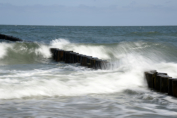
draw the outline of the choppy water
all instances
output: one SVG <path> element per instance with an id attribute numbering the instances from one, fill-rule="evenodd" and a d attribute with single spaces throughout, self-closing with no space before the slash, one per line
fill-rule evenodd
<path id="1" fill-rule="evenodd" d="M 143 72 L 147 70 L 156 70 L 160 72 L 166 72 L 170 76 L 177 78 L 177 26 L 149 27 L 80 27 L 58 26 L 10 26 L 0 25 L 0 33 L 20 38 L 26 41 L 22 42 L 12 42 L 1 40 L 0 45 L 0 117 L 39 117 L 43 118 L 48 117 L 71 118 L 151 118 L 177 118 L 177 99 L 166 95 L 149 90 L 145 81 Z M 77 64 L 73 64 L 57 63 L 52 61 L 49 49 L 54 47 L 66 50 L 71 50 L 83 54 L 105 59 L 112 63 L 112 66 L 104 70 L 94 70 L 82 67 Z"/>

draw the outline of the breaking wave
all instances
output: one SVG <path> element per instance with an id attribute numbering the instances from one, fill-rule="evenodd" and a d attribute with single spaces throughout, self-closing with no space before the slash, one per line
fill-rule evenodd
<path id="1" fill-rule="evenodd" d="M 89 94 L 103 94 L 119 92 L 123 92 L 127 90 L 131 90 L 135 89 L 135 93 L 148 90 L 146 88 L 146 83 L 144 80 L 144 71 L 149 70 L 157 70 L 163 72 L 167 72 L 170 76 L 177 77 L 176 71 L 177 69 L 177 51 L 176 53 L 177 48 L 175 46 L 163 43 L 143 42 L 144 41 L 130 42 L 123 42 L 111 44 L 82 44 L 74 43 L 64 39 L 55 39 L 48 44 L 30 43 L 0 43 L 1 52 L 0 55 L 1 65 L 8 63 L 18 64 L 25 63 L 38 63 L 43 58 L 51 58 L 50 48 L 58 48 L 66 50 L 71 50 L 79 53 L 88 55 L 99 58 L 108 60 L 112 64 L 109 68 L 105 70 L 93 70 L 78 66 L 75 64 L 72 65 L 60 63 L 54 64 L 49 64 L 44 67 L 30 70 L 25 70 L 5 71 L 0 67 L 0 99 L 4 99 L 21 98 L 39 96 L 73 96 Z"/>

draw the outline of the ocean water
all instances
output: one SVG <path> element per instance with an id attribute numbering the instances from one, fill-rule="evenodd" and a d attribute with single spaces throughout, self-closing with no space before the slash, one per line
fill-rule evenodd
<path id="1" fill-rule="evenodd" d="M 172 77 L 177 78 L 177 26 L 162 26 L 112 27 L 108 27 L 64 26 L 26 26 L 0 25 L 0 33 L 20 38 L 24 40 L 24 42 L 13 42 L 2 40 L 0 40 L 0 118 L 17 118 L 21 117 L 34 118 L 46 118 L 50 117 L 63 118 L 177 118 L 177 98 L 176 98 L 150 90 L 147 86 L 144 76 L 144 71 L 152 70 L 156 70 L 159 72 L 165 72 Z M 111 66 L 103 70 L 96 70 L 79 66 L 79 64 L 69 64 L 54 62 L 51 58 L 50 48 L 58 48 L 66 50 L 71 50 L 83 54 L 107 60 L 111 63 Z"/>

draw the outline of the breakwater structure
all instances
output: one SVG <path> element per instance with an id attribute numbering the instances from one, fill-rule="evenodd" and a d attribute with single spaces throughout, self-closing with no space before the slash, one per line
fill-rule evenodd
<path id="1" fill-rule="evenodd" d="M 82 66 L 94 69 L 106 69 L 109 64 L 106 60 L 102 60 L 91 56 L 84 55 L 71 51 L 66 51 L 61 49 L 55 48 L 51 48 L 50 50 L 52 54 L 52 59 L 56 61 L 57 62 L 63 62 L 72 64 L 73 63 L 79 63 L 80 65 L 81 66 Z"/>
<path id="2" fill-rule="evenodd" d="M 23 40 L 15 37 L 2 34 L 0 34 L 0 39 L 2 39 L 12 41 L 23 41 Z"/>
<path id="3" fill-rule="evenodd" d="M 109 64 L 106 60 L 99 59 L 95 57 L 84 55 L 71 51 L 68 51 L 56 48 L 51 48 L 50 50 L 52 54 L 52 59 L 57 62 L 71 63 L 79 63 L 81 67 L 82 66 L 94 69 L 106 69 Z M 12 41 L 22 41 L 24 40 L 15 37 L 2 34 L 0 34 L 0 39 L 2 39 Z"/>
<path id="4" fill-rule="evenodd" d="M 145 74 L 145 78 L 147 82 L 149 88 L 158 92 L 164 93 L 174 97 L 177 97 L 177 78 L 173 78 L 167 75 L 169 74 L 165 73 L 160 73 L 155 70 L 151 71 L 148 71 L 143 74 Z"/>
<path id="5" fill-rule="evenodd" d="M 52 54 L 52 59 L 57 62 L 62 62 L 70 64 L 77 63 L 79 63 L 81 67 L 82 66 L 89 68 L 96 69 L 105 69 L 110 66 L 112 65 L 106 60 L 99 59 L 95 57 L 79 54 L 79 53 L 71 51 L 68 51 L 56 48 L 50 48 L 50 50 Z M 149 88 L 155 91 L 167 94 L 174 97 L 177 97 L 177 78 L 173 78 L 167 75 L 167 73 L 160 73 L 155 70 L 151 71 L 148 71 L 144 72 L 145 78 L 147 82 Z M 2 34 L 0 34 L 0 39 L 3 39 L 11 41 L 24 41 L 20 39 L 15 37 Z"/>

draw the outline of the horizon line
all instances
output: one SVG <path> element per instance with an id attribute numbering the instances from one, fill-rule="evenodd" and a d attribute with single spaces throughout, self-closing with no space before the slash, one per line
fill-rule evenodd
<path id="1" fill-rule="evenodd" d="M 130 26 L 134 27 L 133 26 L 137 27 L 137 26 L 141 27 L 152 26 L 177 26 L 177 25 L 34 25 L 20 24 L 0 24 L 0 25 L 4 25 L 8 26 L 6 25 L 13 26 L 54 26 L 59 27 L 57 26 L 66 27 L 68 26 L 69 27 L 132 27 Z"/>

